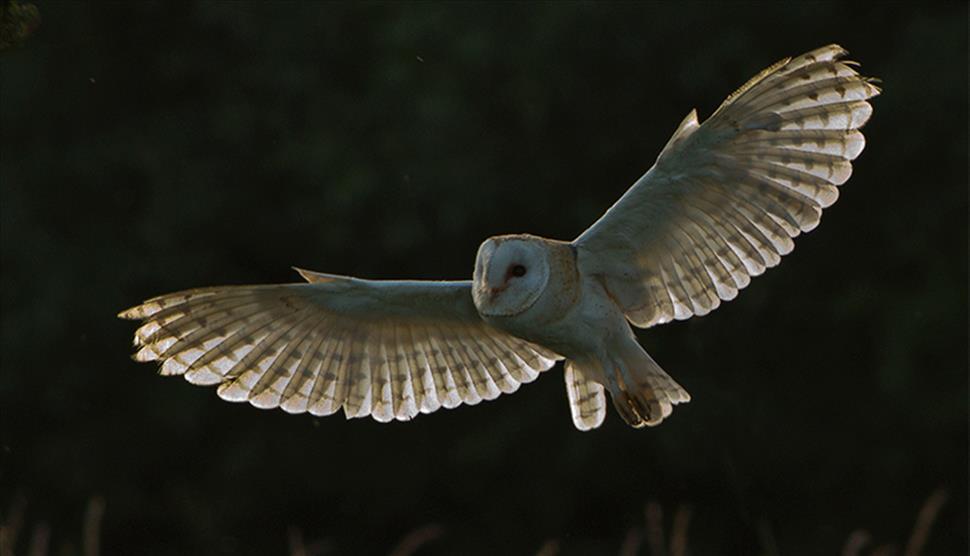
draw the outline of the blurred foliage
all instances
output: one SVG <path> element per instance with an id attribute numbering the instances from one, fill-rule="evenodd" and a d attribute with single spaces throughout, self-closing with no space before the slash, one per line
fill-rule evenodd
<path id="1" fill-rule="evenodd" d="M 528 554 L 553 545 L 563 554 L 616 554 L 649 499 L 691 506 L 691 554 L 831 554 L 859 527 L 880 539 L 906 539 L 921 501 L 938 486 L 952 493 L 927 544 L 926 555 L 967 553 L 967 4 L 693 3 L 437 3 L 37 2 L 45 21 L 28 42 L 0 57 L 0 364 L 0 508 L 19 491 L 28 501 L 25 519 L 50 522 L 51 546 L 70 553 L 89 498 L 105 500 L 102 545 L 106 554 L 282 554 L 294 529 L 342 554 L 385 554 L 411 531 L 437 523 L 441 533 L 421 554 Z M 712 315 L 639 333 L 647 349 L 694 397 L 659 429 L 631 431 L 611 412 L 602 430 L 584 435 L 572 429 L 558 367 L 510 397 L 395 424 L 289 415 L 220 402 L 212 391 L 158 376 L 128 359 L 132 324 L 114 319 L 115 312 L 154 294 L 200 285 L 296 280 L 289 265 L 376 278 L 460 278 L 469 276 L 476 246 L 490 234 L 525 231 L 564 239 L 574 237 L 604 211 L 650 164 L 683 115 L 696 105 L 703 116 L 754 73 L 777 59 L 832 42 L 843 43 L 884 86 L 866 133 L 869 143 L 839 201 L 785 261 Z"/>
<path id="2" fill-rule="evenodd" d="M 39 11 L 35 5 L 28 3 L 22 3 L 15 0 L 0 0 L 0 53 L 20 44 L 30 36 L 40 23 L 40 16 Z"/>

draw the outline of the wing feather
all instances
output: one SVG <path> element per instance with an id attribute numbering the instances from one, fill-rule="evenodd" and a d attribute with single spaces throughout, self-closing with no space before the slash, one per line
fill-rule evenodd
<path id="1" fill-rule="evenodd" d="M 321 360 L 320 353 L 326 338 L 319 324 L 307 337 L 301 347 L 292 355 L 295 363 L 294 369 L 281 394 L 280 408 L 289 413 L 301 413 L 307 411 L 307 405 L 313 386 L 313 368 L 318 367 Z"/>
<path id="2" fill-rule="evenodd" d="M 708 313 L 749 284 L 751 278 L 778 264 L 782 256 L 794 250 L 793 238 L 818 226 L 822 211 L 838 200 L 839 188 L 852 174 L 852 162 L 866 146 L 860 129 L 873 113 L 869 100 L 881 92 L 872 79 L 858 75 L 855 63 L 840 60 L 847 52 L 837 45 L 830 45 L 795 58 L 782 60 L 754 77 L 726 99 L 708 120 L 699 125 L 694 111 L 682 121 L 654 165 L 598 221 L 575 240 L 580 267 L 586 275 L 598 276 L 632 322 L 642 327 Z"/>
<path id="3" fill-rule="evenodd" d="M 342 409 L 349 418 L 369 415 L 379 421 L 404 420 L 445 407 L 476 403 L 513 391 L 553 365 L 559 356 L 483 323 L 473 305 L 469 282 L 371 281 L 300 271 L 312 283 L 195 289 L 153 298 L 121 313 L 119 317 L 144 321 L 135 332 L 136 361 L 160 361 L 162 374 L 183 375 L 192 383 L 218 386 L 219 397 L 232 401 L 247 401 L 260 408 L 280 407 L 288 412 L 330 415 Z"/>
<path id="4" fill-rule="evenodd" d="M 328 334 L 320 351 L 316 357 L 320 362 L 308 367 L 308 372 L 312 373 L 312 385 L 307 403 L 307 411 L 314 415 L 321 416 L 331 415 L 342 408 L 347 396 L 348 384 L 347 365 L 349 349 L 349 337 L 354 331 L 344 330 L 333 334 Z"/>
<path id="5" fill-rule="evenodd" d="M 369 343 L 370 335 L 367 330 L 358 329 L 351 339 L 351 350 L 346 354 L 347 360 L 347 377 L 348 381 L 346 398 L 343 407 L 344 413 L 347 418 L 362 417 L 371 413 L 371 399 L 372 395 L 371 380 L 371 371 L 369 363 L 370 353 L 374 347 Z"/>

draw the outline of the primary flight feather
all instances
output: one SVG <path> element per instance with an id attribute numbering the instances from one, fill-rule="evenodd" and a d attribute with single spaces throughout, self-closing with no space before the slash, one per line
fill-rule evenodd
<path id="1" fill-rule="evenodd" d="M 510 393 L 565 358 L 565 385 L 575 426 L 582 431 L 598 427 L 606 416 L 606 391 L 623 420 L 634 427 L 659 424 L 677 405 L 691 398 L 638 344 L 630 324 L 643 327 L 709 313 L 794 249 L 792 238 L 817 226 L 823 209 L 833 204 L 866 142 L 860 130 L 873 112 L 868 100 L 881 92 L 871 79 L 859 76 L 842 47 L 833 44 L 770 66 L 734 93 L 702 124 L 693 111 L 682 121 L 654 164 L 601 218 L 571 243 L 522 234 L 488 238 L 479 248 L 472 281 L 376 281 L 298 270 L 307 283 L 202 288 L 155 297 L 118 315 L 144 322 L 135 333 L 136 361 L 160 361 L 162 375 L 181 375 L 194 384 L 217 385 L 220 398 L 326 416 L 342 409 L 347 417 L 371 416 L 379 421 L 401 420 Z"/>

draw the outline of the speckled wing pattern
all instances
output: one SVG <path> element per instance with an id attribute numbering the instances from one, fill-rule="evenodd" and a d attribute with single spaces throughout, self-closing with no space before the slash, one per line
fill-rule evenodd
<path id="1" fill-rule="evenodd" d="M 310 283 L 202 288 L 160 296 L 120 313 L 119 317 L 145 321 L 135 333 L 136 361 L 160 361 L 162 375 L 183 375 L 191 384 L 218 385 L 218 396 L 231 401 L 247 401 L 260 408 L 280 407 L 289 413 L 333 414 L 342 408 L 348 418 L 370 416 L 379 421 L 409 420 L 418 414 L 488 400 L 513 391 L 553 365 L 559 357 L 545 349 L 492 328 L 481 320 L 473 303 L 469 282 L 374 281 L 300 271 Z"/>
<path id="2" fill-rule="evenodd" d="M 599 276 L 631 322 L 642 327 L 709 313 L 724 300 L 730 300 L 755 277 L 776 264 L 793 249 L 793 238 L 818 226 L 822 210 L 837 201 L 840 186 L 851 176 L 852 163 L 866 145 L 860 129 L 873 112 L 867 100 L 881 93 L 874 80 L 858 75 L 854 62 L 841 60 L 847 51 L 832 44 L 792 59 L 785 59 L 766 69 L 729 97 L 705 123 L 699 124 L 694 110 L 683 120 L 652 168 L 631 187 L 598 221 L 575 240 L 587 275 Z"/>

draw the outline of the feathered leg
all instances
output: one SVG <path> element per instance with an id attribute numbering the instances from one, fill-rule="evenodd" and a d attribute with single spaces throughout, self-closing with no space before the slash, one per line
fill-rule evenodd
<path id="1" fill-rule="evenodd" d="M 627 424 L 637 428 L 657 425 L 671 414 L 673 405 L 690 401 L 690 396 L 685 389 L 675 382 L 643 349 L 633 338 L 624 338 L 609 355 L 605 371 L 606 380 L 615 408 Z"/>

